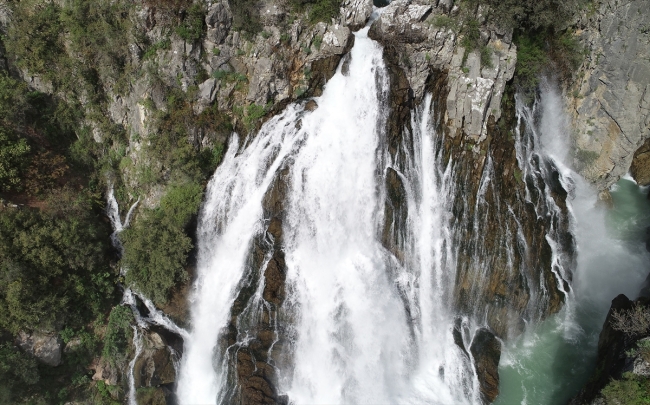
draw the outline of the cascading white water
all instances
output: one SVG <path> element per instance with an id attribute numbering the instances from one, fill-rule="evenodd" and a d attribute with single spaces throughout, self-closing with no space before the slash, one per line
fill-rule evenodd
<path id="1" fill-rule="evenodd" d="M 282 250 L 286 253 L 287 295 L 280 312 L 292 314 L 289 348 L 292 365 L 278 371 L 278 389 L 296 403 L 408 403 L 419 404 L 478 403 L 477 382 L 469 356 L 455 344 L 452 336 L 453 314 L 449 313 L 451 284 L 454 279 L 454 255 L 448 243 L 448 195 L 451 191 L 447 171 L 438 168 L 439 153 L 430 121 L 430 100 L 414 118 L 414 151 L 401 166 L 384 156 L 386 100 L 389 84 L 380 46 L 367 37 L 368 28 L 358 31 L 346 73 L 339 69 L 324 89 L 316 110 L 309 113 L 296 104 L 265 124 L 256 136 L 242 149 L 234 136 L 222 163 L 211 180 L 200 218 L 198 276 L 192 296 L 192 329 L 182 361 L 177 393 L 180 404 L 211 404 L 227 401 L 229 353 L 217 344 L 239 290 L 251 282 L 244 277 L 253 237 L 264 230 L 262 200 L 280 167 L 290 168 Z M 400 260 L 382 246 L 379 235 L 383 222 L 384 186 L 380 180 L 388 167 L 400 173 L 407 190 L 408 219 L 405 245 L 410 248 Z M 256 315 L 254 308 L 262 307 L 263 276 L 244 313 Z M 244 345 L 250 333 L 240 323 L 238 344 Z"/>
<path id="2" fill-rule="evenodd" d="M 518 117 L 524 120 L 529 131 L 528 143 L 518 132 L 518 158 L 523 171 L 533 154 L 553 161 L 561 172 L 561 179 L 571 195 L 567 202 L 574 218 L 573 231 L 578 245 L 577 264 L 567 304 L 560 312 L 539 325 L 529 328 L 524 335 L 506 346 L 500 364 L 501 386 L 496 405 L 525 404 L 553 405 L 566 402 L 587 380 L 594 364 L 598 336 L 612 299 L 620 293 L 625 293 L 631 298 L 635 297 L 649 269 L 650 258 L 643 245 L 643 240 L 629 241 L 621 240 L 607 224 L 606 217 L 610 214 L 602 207 L 596 207 L 597 196 L 595 191 L 581 176 L 570 169 L 569 155 L 570 147 L 570 134 L 561 97 L 550 85 L 546 84 L 533 110 L 518 104 Z"/>
<path id="3" fill-rule="evenodd" d="M 208 186 L 198 229 L 198 249 L 197 278 L 192 296 L 191 318 L 193 326 L 190 336 L 185 342 L 185 347 L 178 384 L 177 395 L 181 404 L 214 404 L 225 383 L 226 367 L 216 355 L 215 350 L 220 331 L 225 325 L 241 279 L 252 237 L 262 229 L 262 198 L 280 165 L 296 145 L 299 137 L 305 133 L 296 129 L 296 123 L 304 112 L 299 106 L 289 106 L 285 112 L 269 121 L 240 154 L 238 138 L 233 136 L 224 159 Z"/>

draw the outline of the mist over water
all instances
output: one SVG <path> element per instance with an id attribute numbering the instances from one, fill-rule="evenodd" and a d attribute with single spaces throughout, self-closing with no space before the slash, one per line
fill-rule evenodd
<path id="1" fill-rule="evenodd" d="M 645 192 L 628 179 L 622 179 L 611 189 L 615 207 L 611 210 L 597 204 L 597 193 L 581 176 L 570 169 L 570 133 L 561 97 L 550 86 L 546 86 L 533 110 L 518 105 L 518 113 L 534 133 L 538 152 L 554 160 L 571 186 L 569 205 L 574 217 L 573 231 L 577 242 L 577 267 L 573 276 L 572 291 L 569 301 L 561 311 L 538 325 L 530 325 L 524 335 L 505 346 L 500 365 L 500 393 L 495 405 L 530 404 L 550 405 L 566 403 L 586 382 L 594 368 L 599 334 L 612 299 L 622 293 L 632 299 L 637 297 L 641 285 L 650 270 L 650 256 L 646 250 L 643 235 L 650 222 L 650 209 Z"/>

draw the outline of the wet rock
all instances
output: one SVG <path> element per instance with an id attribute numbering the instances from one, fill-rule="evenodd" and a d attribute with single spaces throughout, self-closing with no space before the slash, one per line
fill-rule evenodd
<path id="1" fill-rule="evenodd" d="M 314 111 L 318 108 L 318 104 L 313 100 L 309 100 L 305 105 L 305 110 L 310 111 Z"/>
<path id="2" fill-rule="evenodd" d="M 499 381 L 498 368 L 501 352 L 501 342 L 487 329 L 481 328 L 476 333 L 471 345 L 470 350 L 474 359 L 474 364 L 479 381 L 481 397 L 484 403 L 492 403 L 498 395 L 499 391 Z"/>
<path id="3" fill-rule="evenodd" d="M 18 335 L 16 343 L 24 351 L 32 355 L 42 363 L 52 367 L 59 366 L 62 362 L 62 343 L 59 338 L 58 334 L 54 333 L 34 332 L 27 332 L 21 331 Z"/>
<path id="4" fill-rule="evenodd" d="M 468 353 L 464 343 L 463 335 L 466 330 L 466 325 L 463 324 L 463 320 L 459 317 L 456 317 L 454 321 L 454 326 L 452 332 L 454 343 L 460 348 L 463 353 L 469 357 L 469 353 Z"/>
<path id="5" fill-rule="evenodd" d="M 598 194 L 598 198 L 597 205 L 603 206 L 608 209 L 613 209 L 614 207 L 614 203 L 613 199 L 609 190 L 606 189 L 601 191 Z"/>
<path id="6" fill-rule="evenodd" d="M 408 213 L 406 203 L 406 191 L 401 179 L 394 169 L 388 168 L 385 175 L 386 198 L 384 208 L 384 226 L 382 234 L 382 243 L 384 247 L 393 253 L 398 259 L 403 260 L 403 251 L 404 247 L 400 243 L 406 239 L 404 233 L 406 229 Z"/>

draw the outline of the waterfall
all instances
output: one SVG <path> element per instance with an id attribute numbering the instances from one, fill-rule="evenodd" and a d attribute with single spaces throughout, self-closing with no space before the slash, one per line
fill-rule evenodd
<path id="1" fill-rule="evenodd" d="M 236 373 L 245 350 L 254 358 L 251 372 L 262 373 L 295 403 L 399 403 L 458 404 L 479 402 L 471 355 L 454 341 L 450 294 L 454 280 L 455 258 L 449 242 L 449 194 L 454 192 L 449 173 L 450 167 L 440 168 L 441 143 L 430 122 L 430 98 L 413 117 L 414 139 L 412 153 L 400 162 L 384 153 L 389 81 L 380 46 L 367 37 L 368 27 L 358 32 L 345 69 L 341 65 L 325 87 L 316 111 L 307 111 L 298 102 L 264 124 L 259 133 L 240 144 L 240 138 L 233 135 L 225 158 L 209 183 L 198 226 L 198 269 L 191 301 L 192 330 L 186 340 L 177 392 L 180 404 L 230 403 L 246 389 L 238 385 Z M 405 193 L 406 212 L 392 219 L 404 250 L 388 249 L 381 239 L 386 216 L 384 202 L 391 192 L 381 180 L 388 175 L 398 179 Z M 271 296 L 268 281 L 286 264 L 286 279 L 279 298 Z M 273 229 L 275 219 L 269 217 L 273 204 L 282 204 L 282 230 Z M 279 183 L 287 184 L 282 201 L 269 204 Z M 469 327 L 464 338 L 471 339 Z"/>

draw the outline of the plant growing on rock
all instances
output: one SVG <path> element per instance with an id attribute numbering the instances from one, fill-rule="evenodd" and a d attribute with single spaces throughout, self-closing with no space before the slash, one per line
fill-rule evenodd
<path id="1" fill-rule="evenodd" d="M 614 310 L 612 314 L 611 325 L 615 330 L 620 331 L 630 336 L 636 336 L 648 333 L 650 330 L 650 308 L 640 303 L 636 302 L 632 308 L 628 310 Z"/>
<path id="2" fill-rule="evenodd" d="M 164 304 L 167 300 L 169 292 L 177 283 L 186 281 L 188 277 L 185 267 L 188 253 L 192 247 L 192 242 L 185 232 L 185 228 L 193 216 L 197 213 L 202 199 L 203 187 L 195 182 L 172 186 L 168 192 L 162 199 L 159 208 L 144 211 L 132 227 L 127 229 L 123 234 L 123 241 L 126 248 L 122 263 L 127 268 L 126 283 L 158 304 Z"/>

